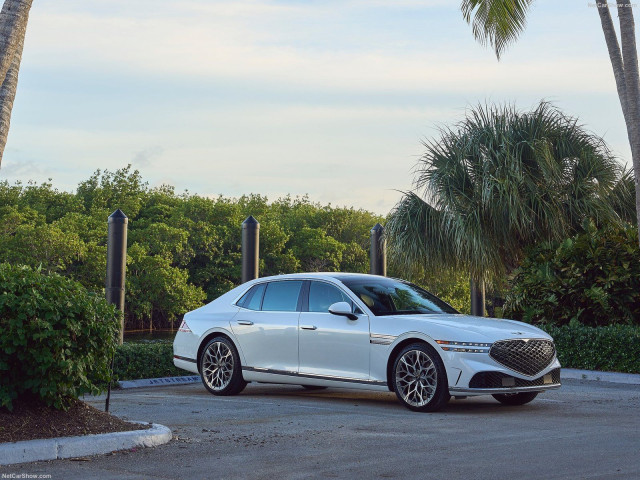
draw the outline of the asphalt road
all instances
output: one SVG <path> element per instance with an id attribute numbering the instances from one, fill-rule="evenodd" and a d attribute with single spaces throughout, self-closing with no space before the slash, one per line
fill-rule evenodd
<path id="1" fill-rule="evenodd" d="M 566 380 L 562 389 L 545 393 L 528 405 L 506 408 L 487 396 L 451 401 L 444 412 L 429 414 L 414 413 L 401 406 L 393 394 L 332 389 L 312 393 L 295 386 L 249 385 L 241 395 L 234 397 L 213 397 L 200 384 L 115 391 L 112 395 L 111 412 L 131 420 L 149 421 L 169 426 L 175 437 L 168 445 L 76 460 L 64 460 L 0 467 L 0 474 L 51 475 L 51 479 L 138 479 L 147 478 L 178 479 L 383 478 L 430 479 L 640 479 L 640 386 L 573 380 Z M 105 406 L 102 397 L 87 399 L 98 408 Z"/>

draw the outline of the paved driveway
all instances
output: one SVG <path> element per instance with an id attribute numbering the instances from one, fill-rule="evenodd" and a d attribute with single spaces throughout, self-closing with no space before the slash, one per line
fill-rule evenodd
<path id="1" fill-rule="evenodd" d="M 505 407 L 488 397 L 452 401 L 444 412 L 432 414 L 413 413 L 402 407 L 393 394 L 334 389 L 311 393 L 294 386 L 250 385 L 237 397 L 213 397 L 200 384 L 116 391 L 112 396 L 112 412 L 132 420 L 151 421 L 169 426 L 174 431 L 174 440 L 164 446 L 89 458 L 83 461 L 61 460 L 0 468 L 0 473 L 51 474 L 51 479 L 122 478 L 178 478 L 182 479 L 301 478 L 520 479 L 640 478 L 640 386 L 571 380 L 566 380 L 562 389 L 546 393 L 524 407 Z M 99 408 L 104 406 L 102 398 L 89 401 Z"/>

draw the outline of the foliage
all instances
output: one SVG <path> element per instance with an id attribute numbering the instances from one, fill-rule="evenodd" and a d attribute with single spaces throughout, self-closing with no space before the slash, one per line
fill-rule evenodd
<path id="1" fill-rule="evenodd" d="M 125 343 L 117 347 L 114 363 L 114 381 L 123 380 L 129 380 L 149 378 L 158 378 L 174 376 L 181 376 L 185 375 L 185 371 L 174 366 L 173 361 L 173 347 L 171 342 L 159 341 L 148 341 L 146 342 L 139 342 Z"/>
<path id="2" fill-rule="evenodd" d="M 67 399 L 87 393 L 96 394 L 100 392 L 99 385 L 108 381 L 110 370 L 110 361 L 115 349 L 115 337 L 120 318 L 114 307 L 107 304 L 103 297 L 90 293 L 78 283 L 56 274 L 47 275 L 25 266 L 14 266 L 0 263 L 0 331 L 0 372 L 2 379 L 0 386 L 0 406 L 12 409 L 13 402 L 25 395 L 37 396 L 44 402 L 57 408 L 65 408 Z"/>
<path id="3" fill-rule="evenodd" d="M 640 327 L 632 325 L 615 325 L 596 327 L 590 327 L 578 324 L 557 326 L 551 325 L 541 325 L 554 339 L 560 362 L 564 368 L 573 368 L 590 370 L 611 371 L 630 373 L 640 373 Z"/>
<path id="4" fill-rule="evenodd" d="M 387 227 L 391 258 L 409 268 L 417 264 L 430 271 L 469 271 L 476 282 L 497 283 L 520 263 L 525 248 L 545 240 L 559 240 L 580 230 L 584 218 L 593 218 L 599 223 L 621 223 L 616 209 L 624 207 L 625 194 L 614 190 L 626 173 L 609 152 L 602 139 L 587 132 L 573 119 L 544 101 L 531 112 L 523 113 L 510 106 L 474 108 L 453 128 L 443 128 L 439 139 L 425 143 L 426 152 L 418 163 L 415 190 L 406 194 L 390 215 Z"/>
<path id="5" fill-rule="evenodd" d="M 484 46 L 491 45 L 494 49 L 498 60 L 509 44 L 515 41 L 526 25 L 526 14 L 533 0 L 462 0 L 461 7 L 464 19 L 471 24 L 474 37 Z"/>
<path id="6" fill-rule="evenodd" d="M 512 287 L 507 296 L 505 315 L 533 323 L 567 324 L 573 321 L 592 326 L 619 323 L 640 325 L 640 250 L 636 229 L 630 225 L 624 228 L 611 227 L 598 230 L 593 223 L 586 222 L 584 232 L 561 242 L 545 243 L 533 249 L 516 272 Z"/>
<path id="7" fill-rule="evenodd" d="M 79 185 L 75 193 L 59 192 L 49 182 L 42 185 L 0 182 L 0 261 L 39 267 L 44 271 L 65 274 L 94 292 L 102 291 L 105 282 L 107 218 L 117 208 L 121 208 L 129 219 L 125 324 L 127 329 L 170 328 L 185 312 L 217 297 L 241 282 L 241 224 L 247 216 L 254 215 L 260 223 L 260 272 L 262 276 L 311 270 L 368 271 L 369 232 L 372 226 L 383 219 L 366 211 L 315 204 L 306 197 L 282 197 L 270 203 L 265 196 L 248 195 L 235 199 L 221 197 L 211 198 L 186 193 L 178 194 L 169 186 L 150 188 L 138 172 L 128 167 L 113 172 L 98 171 Z"/>

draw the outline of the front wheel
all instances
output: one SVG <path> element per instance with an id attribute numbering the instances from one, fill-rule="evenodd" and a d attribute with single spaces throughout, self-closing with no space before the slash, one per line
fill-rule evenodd
<path id="1" fill-rule="evenodd" d="M 422 412 L 431 412 L 439 410 L 447 403 L 450 398 L 446 373 L 443 362 L 435 351 L 426 344 L 416 343 L 407 346 L 399 353 L 394 363 L 392 374 L 392 386 L 399 400 L 409 409 Z"/>
<path id="2" fill-rule="evenodd" d="M 506 405 L 515 406 L 523 405 L 530 402 L 535 399 L 539 392 L 521 392 L 523 393 L 503 394 L 497 394 L 491 395 L 501 403 Z"/>
<path id="3" fill-rule="evenodd" d="M 237 350 L 231 341 L 225 337 L 215 337 L 208 342 L 202 352 L 200 359 L 200 371 L 203 383 L 209 392 L 215 395 L 225 396 L 238 394 L 244 389 L 247 384 L 242 375 L 240 359 Z"/>

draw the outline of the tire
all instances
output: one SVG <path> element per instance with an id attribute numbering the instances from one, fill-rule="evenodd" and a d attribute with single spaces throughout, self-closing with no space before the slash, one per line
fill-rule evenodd
<path id="1" fill-rule="evenodd" d="M 306 385 L 301 385 L 304 389 L 312 391 L 317 390 L 323 390 L 329 387 L 324 386 Z"/>
<path id="2" fill-rule="evenodd" d="M 209 392 L 215 395 L 224 396 L 234 395 L 239 393 L 246 387 L 247 383 L 242 376 L 241 363 L 237 350 L 231 341 L 225 337 L 220 336 L 212 339 L 208 342 L 202 352 L 199 362 L 201 377 L 204 385 Z"/>
<path id="3" fill-rule="evenodd" d="M 447 377 L 443 362 L 437 353 L 428 345 L 421 343 L 415 343 L 405 347 L 396 357 L 391 374 L 392 387 L 401 403 L 411 410 L 421 412 L 433 412 L 442 408 L 450 399 Z"/>
<path id="4" fill-rule="evenodd" d="M 516 406 L 523 405 L 528 403 L 535 399 L 539 392 L 521 392 L 523 393 L 503 394 L 496 394 L 492 395 L 496 400 L 505 405 Z"/>

